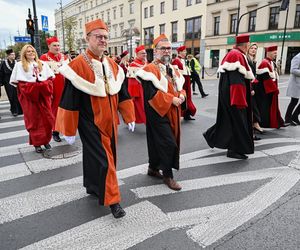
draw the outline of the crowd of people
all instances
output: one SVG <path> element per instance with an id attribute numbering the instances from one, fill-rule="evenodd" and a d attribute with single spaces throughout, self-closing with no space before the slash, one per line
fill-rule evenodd
<path id="1" fill-rule="evenodd" d="M 52 37 L 47 39 L 49 51 L 39 58 L 34 47 L 26 44 L 21 51 L 21 61 L 15 62 L 15 55 L 12 50 L 7 50 L 7 58 L 0 66 L 0 83 L 4 85 L 10 102 L 10 110 L 13 116 L 24 113 L 25 126 L 29 134 L 29 144 L 34 146 L 37 154 L 51 149 L 50 140 L 62 142 L 61 134 L 70 145 L 75 142 L 77 129 L 82 143 L 83 159 L 83 183 L 87 193 L 98 197 L 100 205 L 110 206 L 114 218 L 124 217 L 125 213 L 120 204 L 121 199 L 116 170 L 116 157 L 119 117 L 120 113 L 129 130 L 134 132 L 136 123 L 145 124 L 149 162 L 147 173 L 150 177 L 159 178 L 169 188 L 177 191 L 182 189 L 181 185 L 174 179 L 173 169 L 179 170 L 181 117 L 186 121 L 194 120 L 197 110 L 192 99 L 196 84 L 203 99 L 209 95 L 204 91 L 200 78 L 201 66 L 197 58 L 188 54 L 185 45 L 177 48 L 177 57 L 171 58 L 172 46 L 166 35 L 162 34 L 153 40 L 154 58 L 152 62 L 147 62 L 147 53 L 143 44 L 135 49 L 135 58 L 130 60 L 128 51 L 124 51 L 118 58 L 106 55 L 109 35 L 108 27 L 102 20 L 98 19 L 85 24 L 87 49 L 73 59 L 61 53 L 58 38 Z M 227 157 L 247 160 L 247 154 L 254 154 L 254 141 L 262 139 L 256 133 L 265 133 L 264 128 L 278 128 L 290 125 L 300 125 L 298 118 L 300 111 L 300 103 L 297 107 L 300 94 L 300 53 L 292 60 L 291 73 L 287 95 L 292 98 L 283 121 L 279 108 L 279 99 L 278 76 L 275 63 L 277 46 L 266 47 L 266 57 L 258 64 L 256 60 L 258 44 L 249 42 L 249 34 L 237 35 L 235 47 L 223 58 L 219 68 L 220 75 L 216 123 L 203 134 L 209 146 L 227 149 Z"/>

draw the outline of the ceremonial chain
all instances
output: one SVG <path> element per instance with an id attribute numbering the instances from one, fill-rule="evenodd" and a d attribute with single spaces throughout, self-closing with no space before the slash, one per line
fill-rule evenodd
<path id="1" fill-rule="evenodd" d="M 49 53 L 46 54 L 48 61 L 57 62 L 59 62 L 54 60 L 47 54 Z M 61 57 L 60 61 L 59 59 L 60 65 L 58 66 L 61 66 L 63 61 L 64 61 L 64 57 L 60 52 Z"/>
<path id="2" fill-rule="evenodd" d="M 175 72 L 174 74 L 172 70 L 172 78 L 169 76 L 166 70 L 166 66 L 165 66 L 162 64 L 156 61 L 153 61 L 154 65 L 156 65 L 162 74 L 166 77 L 168 81 L 172 82 L 173 87 L 175 91 L 177 91 L 176 78 L 177 78 L 175 74 Z"/>
<path id="3" fill-rule="evenodd" d="M 7 59 L 6 58 L 5 63 L 7 68 L 11 71 L 13 70 L 10 66 Z"/>

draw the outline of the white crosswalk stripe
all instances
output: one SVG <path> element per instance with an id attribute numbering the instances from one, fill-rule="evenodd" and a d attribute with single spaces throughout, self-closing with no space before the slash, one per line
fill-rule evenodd
<path id="1" fill-rule="evenodd" d="M 127 249 L 143 242 L 148 239 L 167 230 L 187 227 L 186 232 L 187 239 L 194 242 L 200 247 L 208 247 L 263 211 L 279 199 L 295 185 L 300 179 L 299 169 L 300 159 L 300 138 L 267 138 L 255 143 L 256 150 L 246 162 L 250 164 L 258 159 L 275 158 L 279 156 L 292 153 L 295 157 L 288 166 L 272 167 L 260 170 L 243 171 L 218 175 L 213 173 L 207 177 L 197 176 L 179 181 L 183 188 L 180 192 L 173 191 L 161 184 L 150 185 L 140 184 L 136 185 L 134 180 L 146 174 L 148 164 L 142 164 L 117 171 L 119 185 L 130 193 L 134 199 L 133 203 L 125 208 L 127 214 L 124 218 L 116 220 L 110 215 L 94 218 L 62 231 L 52 233 L 20 247 L 24 249 Z M 20 143 L 12 145 L 0 147 L 0 160 L 19 155 L 23 157 L 33 155 L 29 160 L 0 167 L 0 185 L 25 179 L 31 180 L 31 178 L 39 175 L 46 176 L 52 171 L 59 171 L 56 177 L 45 185 L 31 188 L 12 194 L 0 197 L 0 225 L 4 226 L 10 223 L 21 224 L 23 220 L 32 220 L 43 212 L 47 213 L 54 209 L 62 207 L 62 213 L 68 213 L 63 205 L 84 199 L 88 196 L 82 186 L 83 177 L 79 174 L 69 176 L 70 172 L 64 173 L 63 171 L 68 166 L 81 164 L 82 158 L 81 151 L 69 158 L 55 159 L 42 158 L 34 152 L 34 148 L 26 143 Z M 235 184 L 243 186 L 249 183 L 262 181 L 266 183 L 240 200 L 202 207 L 197 207 L 171 212 L 164 212 L 157 203 L 152 203 L 150 199 L 173 197 L 174 194 L 203 192 L 212 188 L 227 186 Z M 182 173 L 191 169 L 200 172 L 207 166 L 218 168 L 239 161 L 226 157 L 226 150 L 208 148 L 181 155 L 180 164 Z M 18 131 L 0 133 L 0 141 L 28 136 L 27 131 L 23 128 Z M 6 122 L 4 118 L 0 123 L 0 128 L 6 131 L 10 128 L 24 126 L 24 120 L 10 120 Z M 1 113 L 8 113 L 9 104 L 0 102 Z M 64 141 L 60 143 L 51 142 L 52 147 L 66 145 Z M 128 189 L 125 184 L 129 184 L 133 187 Z"/>

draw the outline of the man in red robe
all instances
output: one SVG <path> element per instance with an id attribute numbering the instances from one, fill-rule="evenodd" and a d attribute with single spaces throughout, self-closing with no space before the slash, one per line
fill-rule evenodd
<path id="1" fill-rule="evenodd" d="M 60 52 L 60 46 L 57 37 L 51 37 L 46 40 L 46 41 L 48 45 L 49 51 L 41 56 L 40 58 L 41 60 L 46 62 L 55 74 L 55 77 L 53 81 L 53 94 L 52 107 L 52 111 L 54 118 L 56 118 L 58 106 L 61 98 L 64 87 L 64 82 L 65 80 L 62 74 L 60 74 L 58 70 L 64 63 L 67 64 L 68 60 L 66 56 L 61 53 Z M 54 120 L 52 135 L 54 140 L 61 143 L 61 139 L 59 135 L 59 132 L 54 130 L 55 122 Z"/>
<path id="2" fill-rule="evenodd" d="M 136 72 L 145 66 L 147 62 L 147 53 L 144 46 L 142 45 L 135 49 L 136 57 L 133 62 L 129 65 L 127 74 L 128 80 L 128 91 L 130 95 L 133 99 L 134 103 L 136 120 L 136 123 L 142 123 L 146 124 L 146 117 L 144 107 L 144 102 L 143 89 L 141 84 L 137 81 L 136 76 Z"/>
<path id="3" fill-rule="evenodd" d="M 183 113 L 184 120 L 196 120 L 190 116 L 194 116 L 196 112 L 196 108 L 192 101 L 191 88 L 191 75 L 189 67 L 187 67 L 186 62 L 186 54 L 187 56 L 186 46 L 179 46 L 181 47 L 177 48 L 178 55 L 172 62 L 173 65 L 177 65 L 180 71 L 184 77 L 185 78 L 185 82 L 183 87 L 186 92 L 186 106 L 182 113 Z"/>
<path id="4" fill-rule="evenodd" d="M 257 103 L 261 116 L 261 121 L 260 126 L 268 128 L 279 128 L 284 126 L 284 122 L 281 116 L 279 108 L 278 95 L 279 95 L 278 82 L 279 77 L 276 68 L 276 64 L 273 62 L 276 60 L 277 52 L 277 46 L 270 46 L 266 48 L 266 58 L 262 60 L 256 71 L 258 81 L 259 81 L 257 88 Z"/>
<path id="5" fill-rule="evenodd" d="M 124 84 L 125 76 L 121 67 L 117 65 L 114 60 L 103 54 L 107 46 L 109 35 L 107 26 L 102 20 L 97 19 L 90 22 L 85 25 L 88 48 L 67 65 L 64 65 L 59 69 L 66 79 L 65 87 L 58 110 L 56 122 L 56 130 L 61 132 L 65 137 L 66 141 L 70 143 L 74 143 L 77 127 L 82 142 L 83 160 L 83 172 L 84 186 L 88 194 L 94 195 L 98 197 L 100 205 L 110 206 L 112 214 L 116 219 L 124 216 L 125 212 L 119 204 L 121 200 L 116 171 L 116 157 L 118 117 L 118 109 L 124 120 L 128 125 L 130 130 L 134 131 L 134 122 L 135 120 L 133 103 Z"/>
<path id="6" fill-rule="evenodd" d="M 246 159 L 249 157 L 244 154 L 250 154 L 254 153 L 252 118 L 251 95 L 250 83 L 254 78 L 254 76 L 249 65 L 245 54 L 248 50 L 249 46 L 249 35 L 245 34 L 236 37 L 236 47 L 226 54 L 222 62 L 218 71 L 221 73 L 219 84 L 218 105 L 216 123 L 203 134 L 209 146 L 218 148 L 227 149 L 227 157 L 239 159 Z"/>
<path id="7" fill-rule="evenodd" d="M 137 78 L 141 83 L 143 87 L 145 101 L 147 142 L 148 148 L 149 164 L 148 175 L 159 178 L 163 178 L 163 182 L 171 189 L 178 191 L 182 187 L 173 178 L 172 168 L 179 170 L 180 129 L 180 120 L 181 110 L 180 106 L 185 100 L 185 91 L 183 90 L 184 78 L 178 70 L 170 64 L 171 58 L 171 44 L 164 33 L 153 41 L 154 45 L 155 60 L 138 71 L 136 73 Z M 162 170 L 163 175 L 160 174 L 159 170 Z"/>

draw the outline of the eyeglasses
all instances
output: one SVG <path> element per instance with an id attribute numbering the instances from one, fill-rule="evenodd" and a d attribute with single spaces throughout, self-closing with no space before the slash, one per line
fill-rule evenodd
<path id="1" fill-rule="evenodd" d="M 103 40 L 101 39 L 108 40 L 108 36 L 104 35 L 93 34 L 89 34 L 89 36 L 93 36 L 98 40 Z"/>
<path id="2" fill-rule="evenodd" d="M 170 47 L 161 47 L 156 49 L 163 51 L 172 50 L 172 48 Z"/>

